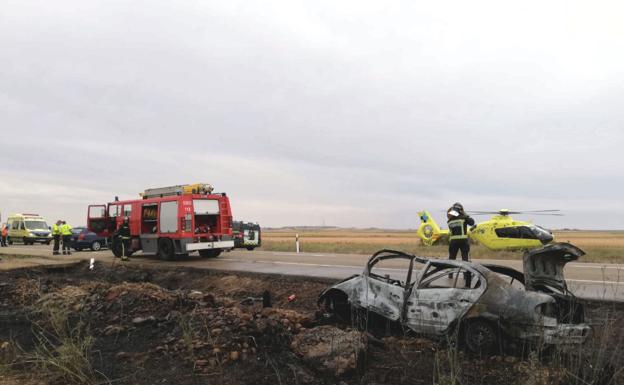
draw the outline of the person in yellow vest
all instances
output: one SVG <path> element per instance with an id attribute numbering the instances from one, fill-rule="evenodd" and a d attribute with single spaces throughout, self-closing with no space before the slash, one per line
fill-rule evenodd
<path id="1" fill-rule="evenodd" d="M 62 254 L 65 255 L 71 255 L 70 247 L 71 241 L 72 231 L 72 227 L 64 221 L 62 221 L 62 225 L 60 227 L 61 234 L 63 243 L 62 248 Z"/>
<path id="2" fill-rule="evenodd" d="M 52 233 L 54 242 L 53 247 L 53 255 L 59 255 L 59 249 L 61 236 L 61 232 L 60 227 L 62 223 L 59 219 L 52 227 Z"/>

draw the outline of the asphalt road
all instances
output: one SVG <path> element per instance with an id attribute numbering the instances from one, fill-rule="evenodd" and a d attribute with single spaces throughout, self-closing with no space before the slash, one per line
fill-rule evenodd
<path id="1" fill-rule="evenodd" d="M 301 253 L 238 250 L 223 253 L 217 258 L 204 259 L 194 255 L 175 261 L 161 261 L 156 256 L 136 254 L 132 256 L 131 261 L 126 263 L 157 267 L 182 266 L 229 271 L 243 271 L 340 279 L 355 274 L 361 273 L 369 256 L 365 255 L 313 253 Z M 571 290 L 578 296 L 586 298 L 624 301 L 624 265 L 588 263 L 570 263 L 566 266 L 565 277 Z M 0 263 L 0 269 L 71 262 L 93 258 L 98 262 L 112 263 L 114 259 L 110 250 L 73 252 L 71 256 L 52 256 L 51 246 L 36 245 L 32 246 L 14 245 L 6 248 L 0 248 L 0 254 L 7 254 L 29 256 L 29 258 L 5 258 Z M 400 279 L 404 274 L 404 267 L 396 263 L 388 263 L 381 268 L 384 273 Z M 504 260 L 475 260 L 481 263 L 490 263 L 513 267 L 522 271 L 522 261 Z"/>

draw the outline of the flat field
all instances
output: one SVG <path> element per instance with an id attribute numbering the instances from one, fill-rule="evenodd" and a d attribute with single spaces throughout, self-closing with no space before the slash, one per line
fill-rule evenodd
<path id="1" fill-rule="evenodd" d="M 436 245 L 428 247 L 422 245 L 414 230 L 346 229 L 290 229 L 268 230 L 263 231 L 262 249 L 274 251 L 295 251 L 295 234 L 299 234 L 300 244 L 302 251 L 311 252 L 370 254 L 383 248 L 394 249 L 425 256 L 443 257 L 447 255 L 448 245 Z M 554 231 L 555 241 L 564 241 L 569 242 L 584 250 L 586 254 L 580 261 L 589 262 L 624 263 L 624 231 Z M 476 244 L 471 247 L 471 257 L 477 259 L 520 259 L 523 253 L 506 251 L 492 251 L 480 245 Z"/>

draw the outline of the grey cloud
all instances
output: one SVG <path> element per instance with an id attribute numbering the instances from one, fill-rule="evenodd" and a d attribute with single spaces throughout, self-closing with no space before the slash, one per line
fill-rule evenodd
<path id="1" fill-rule="evenodd" d="M 36 209 L 82 222 L 86 204 L 117 195 L 131 197 L 146 187 L 204 180 L 231 194 L 236 215 L 272 225 L 322 223 L 358 226 L 415 227 L 419 208 L 442 209 L 457 199 L 479 209 L 514 208 L 563 208 L 569 216 L 543 219 L 553 227 L 623 228 L 620 193 L 624 188 L 622 85 L 623 49 L 616 7 L 602 11 L 579 2 L 566 5 L 568 14 L 561 16 L 556 5 L 530 2 L 510 12 L 494 3 L 454 4 L 450 8 L 426 2 L 377 3 L 373 2 L 220 2 L 21 2 L 8 2 L 0 19 L 0 176 L 12 183 L 11 189 L 0 189 L 1 211 Z M 32 194 L 34 187 L 47 194 Z"/>

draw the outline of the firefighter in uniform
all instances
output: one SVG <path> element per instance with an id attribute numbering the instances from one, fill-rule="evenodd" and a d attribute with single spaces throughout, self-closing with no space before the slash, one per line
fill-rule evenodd
<path id="1" fill-rule="evenodd" d="M 52 233 L 54 242 L 53 247 L 53 255 L 60 255 L 59 250 L 61 234 L 60 225 L 62 224 L 60 220 L 58 220 L 52 227 Z"/>
<path id="2" fill-rule="evenodd" d="M 450 234 L 449 235 L 449 260 L 455 260 L 459 251 L 461 251 L 462 260 L 469 261 L 469 256 L 470 248 L 467 231 L 469 226 L 474 226 L 475 223 L 473 219 L 465 213 L 463 206 L 457 202 L 447 211 L 448 225 Z M 465 281 L 469 284 L 470 280 L 470 273 L 466 271 L 464 274 Z M 449 274 L 449 278 L 452 278 L 452 274 Z"/>
<path id="3" fill-rule="evenodd" d="M 60 230 L 62 238 L 62 254 L 65 255 L 71 255 L 70 246 L 71 245 L 72 227 L 64 221 L 62 221 L 62 225 L 60 226 Z"/>
<path id="4" fill-rule="evenodd" d="M 128 255 L 130 250 L 130 246 L 131 234 L 129 226 L 129 221 L 128 217 L 124 217 L 124 221 L 118 229 L 116 233 L 116 237 L 121 243 L 122 248 L 121 259 L 123 261 L 128 261 L 129 259 Z"/>

